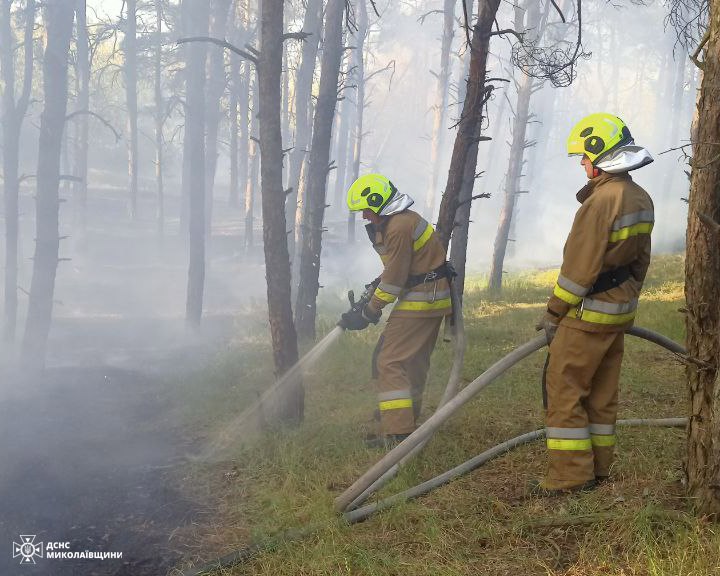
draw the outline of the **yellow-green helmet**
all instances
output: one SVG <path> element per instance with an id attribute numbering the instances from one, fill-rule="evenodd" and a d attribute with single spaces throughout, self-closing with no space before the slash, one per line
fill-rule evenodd
<path id="1" fill-rule="evenodd" d="M 380 174 L 366 174 L 355 180 L 348 190 L 347 197 L 347 204 L 350 211 L 360 211 L 365 209 L 369 209 L 376 213 L 380 213 L 383 207 L 385 207 L 398 190 L 396 188 L 388 178 Z"/>
<path id="2" fill-rule="evenodd" d="M 576 155 L 587 155 L 593 165 L 604 156 L 615 148 L 631 143 L 633 139 L 627 126 L 619 117 L 606 113 L 595 113 L 584 118 L 573 127 L 567 141 L 567 151 L 569 156 Z"/>

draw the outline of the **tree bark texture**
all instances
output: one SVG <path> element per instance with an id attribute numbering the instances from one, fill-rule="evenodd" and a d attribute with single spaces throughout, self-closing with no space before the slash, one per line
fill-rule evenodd
<path id="1" fill-rule="evenodd" d="M 73 173 L 76 179 L 73 183 L 73 195 L 75 199 L 76 213 L 77 234 L 80 244 L 84 243 L 86 229 L 88 177 L 89 124 L 90 92 L 90 80 L 91 68 L 86 11 L 86 0 L 76 0 L 75 17 L 76 21 L 77 67 L 77 77 L 79 88 L 77 96 L 77 110 L 83 112 L 75 118 L 76 134 L 74 160 L 75 164 Z"/>
<path id="2" fill-rule="evenodd" d="M 705 49 L 703 77 L 698 104 L 697 136 L 693 140 L 692 172 L 687 234 L 685 295 L 687 306 L 686 324 L 687 334 L 687 350 L 690 356 L 699 360 L 703 365 L 688 364 L 687 376 L 691 405 L 688 439 L 687 476 L 689 493 L 699 514 L 720 517 L 720 405 L 718 383 L 720 364 L 720 144 L 720 16 L 720 2 L 713 0 L 710 4 L 710 35 Z"/>
<path id="3" fill-rule="evenodd" d="M 337 101 L 338 79 L 342 57 L 342 29 L 345 0 L 330 0 L 327 5 L 319 92 L 313 125 L 312 143 L 308 163 L 307 186 L 303 216 L 303 240 L 300 253 L 300 269 L 296 306 L 296 323 L 300 338 L 314 339 L 315 335 L 316 301 L 319 288 L 319 275 L 329 158 L 331 134 Z"/>
<path id="4" fill-rule="evenodd" d="M 261 174 L 264 247 L 269 319 L 276 375 L 281 376 L 298 361 L 298 346 L 291 305 L 291 271 L 286 238 L 285 199 L 282 177 L 281 94 L 281 82 L 283 47 L 283 18 L 284 0 L 263 0 L 261 7 L 260 38 L 260 56 L 258 66 L 259 135 L 261 155 Z M 289 387 L 282 401 L 276 418 L 284 422 L 294 423 L 302 420 L 304 405 L 302 383 L 298 380 Z"/>
<path id="5" fill-rule="evenodd" d="M 3 175 L 5 230 L 5 270 L 3 338 L 5 342 L 13 342 L 15 338 L 17 319 L 19 208 L 19 149 L 21 128 L 28 105 L 32 87 L 33 65 L 33 30 L 35 19 L 35 0 L 29 0 L 26 7 L 25 26 L 23 43 L 24 53 L 23 85 L 19 96 L 16 102 L 15 87 L 14 39 L 11 20 L 11 4 L 4 1 L 0 7 L 0 64 L 4 90 L 2 95 L 3 151 Z"/>
<path id="6" fill-rule="evenodd" d="M 224 50 L 218 46 L 209 46 L 206 93 L 206 137 L 205 176 L 205 231 L 207 236 L 211 236 L 211 228 L 213 204 L 213 195 L 218 153 L 218 135 L 221 116 L 221 100 L 227 84 L 226 80 Z M 211 5 L 210 36 L 214 38 L 224 39 L 226 35 L 230 0 L 212 0 Z"/>
<path id="7" fill-rule="evenodd" d="M 129 199 L 129 212 L 132 219 L 137 218 L 138 172 L 138 115 L 137 92 L 137 0 L 127 0 L 127 14 L 125 32 L 123 44 L 124 58 L 124 71 L 128 117 L 127 121 L 128 141 L 128 177 Z"/>
<path id="8" fill-rule="evenodd" d="M 310 34 L 302 44 L 301 60 L 296 76 L 294 94 L 295 120 L 295 135 L 293 149 L 290 154 L 289 165 L 289 186 L 290 190 L 286 200 L 286 221 L 290 227 L 295 225 L 302 168 L 310 141 L 312 118 L 311 110 L 312 106 L 311 102 L 313 79 L 322 23 L 322 16 L 323 0 L 308 0 L 305 13 L 302 30 Z M 295 254 L 295 243 L 298 238 L 298 230 L 294 230 L 287 235 L 289 254 Z"/>
<path id="9" fill-rule="evenodd" d="M 51 323 L 55 280 L 59 254 L 59 192 L 60 158 L 67 106 L 68 55 L 75 5 L 65 0 L 46 0 L 45 5 L 45 23 L 47 36 L 43 67 L 44 107 L 41 115 L 37 175 L 36 216 L 36 241 L 28 311 L 21 353 L 22 363 L 31 368 L 43 368 L 48 337 Z"/>
<path id="10" fill-rule="evenodd" d="M 430 186 L 426 192 L 425 207 L 428 217 L 434 213 L 436 202 L 438 181 L 440 170 L 440 161 L 443 149 L 444 138 L 447 128 L 445 124 L 450 80 L 452 69 L 450 57 L 454 33 L 456 0 L 444 0 L 443 9 L 443 27 L 440 62 L 440 68 L 436 76 L 436 97 L 433 112 L 433 123 L 430 165 L 431 173 Z"/>
<path id="11" fill-rule="evenodd" d="M 207 48 L 205 43 L 195 41 L 187 48 L 186 79 L 187 87 L 184 154 L 183 162 L 187 167 L 182 176 L 188 178 L 187 187 L 189 194 L 189 262 L 186 307 L 186 324 L 196 330 L 201 324 L 205 271 L 205 83 Z M 198 36 L 206 35 L 208 26 L 208 13 L 206 0 L 183 0 L 183 8 L 186 12 L 190 29 Z"/>
<path id="12" fill-rule="evenodd" d="M 446 185 L 441 204 L 437 227 L 437 231 L 443 244 L 447 248 L 454 226 L 456 214 L 466 171 L 475 171 L 477 164 L 477 145 L 480 137 L 484 102 L 487 98 L 489 89 L 485 84 L 488 52 L 491 29 L 501 0 L 487 0 L 480 3 L 477 21 L 473 28 L 470 65 L 466 94 L 456 136 Z"/>

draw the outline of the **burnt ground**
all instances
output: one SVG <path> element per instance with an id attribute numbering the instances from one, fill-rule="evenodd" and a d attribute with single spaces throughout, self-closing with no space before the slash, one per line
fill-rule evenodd
<path id="1" fill-rule="evenodd" d="M 175 385 L 180 374 L 203 366 L 215 345 L 167 341 L 166 333 L 182 333 L 181 327 L 154 322 L 82 321 L 82 326 L 76 320 L 55 323 L 47 370 L 33 377 L 13 375 L 0 369 L 2 396 L 0 404 L 0 576 L 46 575 L 163 576 L 181 559 L 181 552 L 174 548 L 173 532 L 201 516 L 207 505 L 183 497 L 180 483 L 185 455 L 192 451 L 191 434 L 177 415 L 178 397 Z M 78 560 L 35 558 L 36 565 L 19 565 L 20 557 L 12 558 L 13 542 L 20 542 L 20 535 L 36 535 L 35 542 L 70 542 L 71 551 L 123 552 L 122 559 Z M 228 334 L 232 321 L 215 321 L 214 332 Z M 164 344 L 151 349 L 147 343 L 151 340 Z"/>

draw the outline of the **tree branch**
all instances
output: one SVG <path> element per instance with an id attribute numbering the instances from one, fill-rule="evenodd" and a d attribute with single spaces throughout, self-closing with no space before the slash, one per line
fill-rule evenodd
<path id="1" fill-rule="evenodd" d="M 282 34 L 282 40 L 284 41 L 290 39 L 294 39 L 303 41 L 310 36 L 312 36 L 312 33 L 308 33 L 303 31 L 299 31 L 297 32 L 290 32 Z"/>
<path id="2" fill-rule="evenodd" d="M 176 44 L 183 44 L 193 42 L 207 42 L 212 43 L 227 49 L 236 54 L 250 61 L 256 65 L 258 64 L 258 58 L 254 55 L 237 47 L 223 39 L 200 36 L 198 37 L 189 37 L 181 38 L 176 41 Z"/>
<path id="3" fill-rule="evenodd" d="M 98 114 L 92 111 L 84 109 L 85 110 L 77 110 L 66 116 L 65 121 L 69 121 L 75 117 L 81 115 L 87 115 L 96 118 L 104 125 L 113 132 L 117 142 L 121 140 L 121 134 L 104 118 Z"/>
<path id="4" fill-rule="evenodd" d="M 710 29 L 709 26 L 696 49 L 690 57 L 693 62 L 699 69 L 703 70 L 705 69 L 705 65 L 704 61 L 700 61 L 698 57 L 701 51 L 705 45 L 709 40 L 710 36 Z"/>
<path id="5" fill-rule="evenodd" d="M 558 13 L 563 23 L 567 23 L 563 13 L 555 1 L 556 0 L 550 0 L 551 3 Z"/>

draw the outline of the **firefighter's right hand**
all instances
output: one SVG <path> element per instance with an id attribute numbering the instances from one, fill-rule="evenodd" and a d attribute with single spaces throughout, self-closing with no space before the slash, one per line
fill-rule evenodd
<path id="1" fill-rule="evenodd" d="M 339 326 L 347 330 L 363 330 L 371 323 L 375 324 L 379 321 L 381 313 L 374 313 L 367 305 L 361 308 L 355 307 L 341 315 L 341 319 L 338 323 Z"/>
<path id="2" fill-rule="evenodd" d="M 535 329 L 538 331 L 544 330 L 548 347 L 550 345 L 557 331 L 558 326 L 557 319 L 553 317 L 549 314 L 545 313 L 535 326 Z"/>

